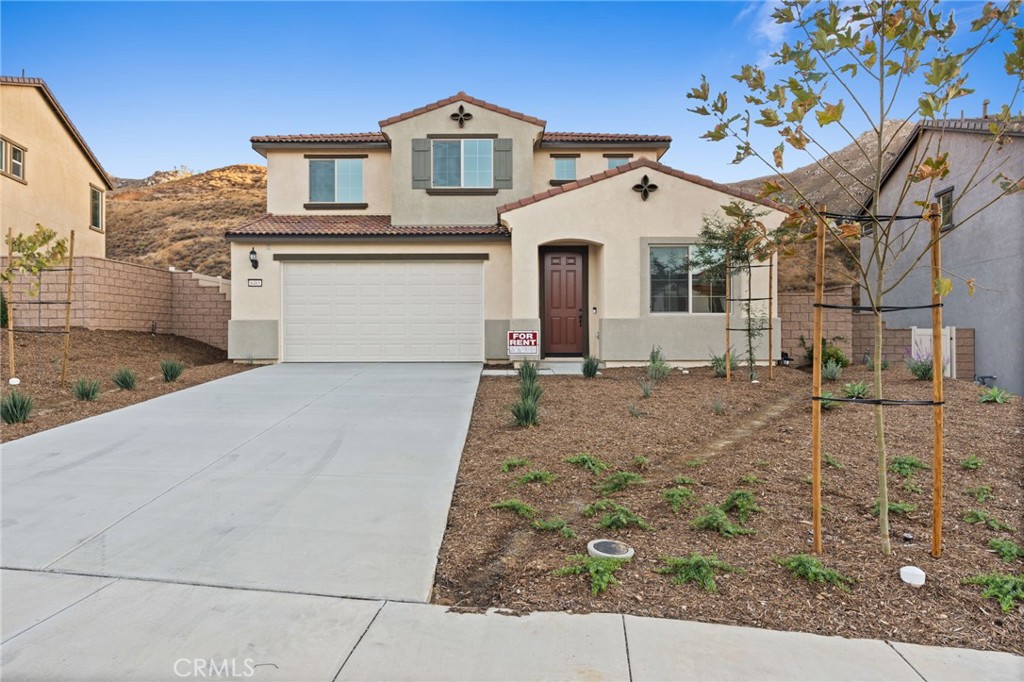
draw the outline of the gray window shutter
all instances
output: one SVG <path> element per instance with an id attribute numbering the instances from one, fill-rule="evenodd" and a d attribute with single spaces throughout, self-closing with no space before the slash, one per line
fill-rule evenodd
<path id="1" fill-rule="evenodd" d="M 431 175 L 430 168 L 430 141 L 427 139 L 412 139 L 412 189 L 426 189 L 430 188 Z"/>
<path id="2" fill-rule="evenodd" d="M 513 165 L 512 161 L 513 157 L 513 151 L 512 139 L 506 138 L 500 138 L 495 140 L 494 145 L 494 184 L 496 189 L 511 189 L 513 186 L 512 181 Z"/>

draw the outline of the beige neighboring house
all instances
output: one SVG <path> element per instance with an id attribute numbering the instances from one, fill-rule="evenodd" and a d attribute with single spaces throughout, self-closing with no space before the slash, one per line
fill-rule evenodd
<path id="1" fill-rule="evenodd" d="M 610 365 L 644 363 L 653 346 L 661 346 L 667 359 L 677 364 L 706 364 L 710 354 L 724 352 L 724 282 L 688 268 L 687 254 L 696 243 L 703 217 L 738 199 L 767 207 L 766 225 L 774 228 L 785 216 L 779 207 L 659 163 L 672 139 L 656 135 L 548 132 L 545 121 L 461 93 L 379 122 L 379 132 L 252 137 L 253 148 L 268 160 L 267 215 L 228 232 L 232 261 L 232 309 L 228 343 L 230 358 L 298 362 L 355 361 L 508 361 L 510 331 L 539 333 L 539 344 L 532 358 L 597 356 Z M 745 291 L 745 277 L 735 276 L 736 296 L 764 297 L 777 285 L 764 267 L 754 271 L 753 291 Z"/>
<path id="2" fill-rule="evenodd" d="M 75 256 L 105 257 L 105 193 L 113 188 L 112 182 L 45 82 L 41 79 L 0 76 L 0 200 L 3 236 L 0 257 L 8 253 L 7 234 L 10 227 L 16 234 L 33 232 L 37 223 L 56 231 L 59 238 L 66 238 L 75 230 Z"/>

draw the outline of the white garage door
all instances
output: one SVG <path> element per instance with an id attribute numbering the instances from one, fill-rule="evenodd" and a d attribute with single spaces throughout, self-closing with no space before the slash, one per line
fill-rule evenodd
<path id="1" fill-rule="evenodd" d="M 483 357 L 483 296 L 482 263 L 478 261 L 345 261 L 341 262 L 285 262 L 283 277 L 283 341 L 285 361 L 302 362 L 375 361 L 481 361 Z"/>

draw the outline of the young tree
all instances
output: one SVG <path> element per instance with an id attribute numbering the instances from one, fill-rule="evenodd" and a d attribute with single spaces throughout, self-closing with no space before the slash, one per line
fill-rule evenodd
<path id="1" fill-rule="evenodd" d="M 897 120 L 899 128 L 946 117 L 953 102 L 971 93 L 966 68 L 991 49 L 999 50 L 1009 86 L 1005 103 L 991 119 L 988 150 L 1003 144 L 1006 127 L 1021 125 L 1012 113 L 1022 90 L 1024 75 L 1024 31 L 1016 22 L 1021 0 L 986 4 L 967 32 L 959 28 L 952 12 L 944 12 L 935 0 L 822 0 L 783 0 L 772 15 L 788 37 L 772 55 L 774 65 L 766 69 L 746 63 L 733 77 L 743 89 L 742 105 L 723 91 L 714 93 L 705 78 L 686 95 L 698 103 L 690 111 L 717 121 L 702 137 L 712 142 L 731 141 L 736 144 L 735 164 L 754 157 L 773 171 L 777 179 L 765 182 L 761 196 L 776 198 L 785 190 L 802 201 L 787 224 L 794 227 L 825 219 L 829 234 L 856 262 L 854 279 L 875 318 L 874 377 L 875 398 L 882 399 L 882 321 L 880 311 L 885 298 L 929 252 L 933 242 L 930 238 L 925 247 L 902 236 L 929 218 L 927 206 L 909 200 L 912 186 L 945 178 L 956 163 L 942 134 L 912 150 L 912 172 L 904 178 L 890 178 L 890 184 L 903 182 L 895 209 L 880 210 L 881 186 L 891 139 L 882 133 L 887 122 Z M 819 214 L 803 189 L 781 174 L 789 151 L 805 154 L 863 210 L 857 220 Z M 945 238 L 1003 195 L 1024 189 L 1024 178 L 1006 176 L 999 167 L 983 163 L 968 173 L 970 180 L 956 201 L 990 181 L 999 186 L 994 196 L 937 238 Z M 883 554 L 890 554 L 883 408 L 875 406 L 875 434 Z M 818 141 L 829 127 L 840 129 L 854 144 L 861 161 L 870 169 L 866 176 L 844 166 Z M 778 144 L 760 147 L 758 129 L 777 132 Z M 953 280 L 944 275 L 932 284 L 940 295 L 948 294 Z M 854 131 L 867 129 L 875 133 L 872 145 L 860 142 Z M 920 221 L 909 226 L 895 216 L 920 215 Z M 857 246 L 862 236 L 869 241 L 863 261 Z M 839 183 L 837 173 L 853 179 Z M 974 281 L 965 279 L 970 291 Z"/>

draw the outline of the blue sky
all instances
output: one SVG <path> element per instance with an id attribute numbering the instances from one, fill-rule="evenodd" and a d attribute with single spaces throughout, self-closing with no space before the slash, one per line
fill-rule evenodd
<path id="1" fill-rule="evenodd" d="M 731 166 L 732 146 L 698 140 L 708 122 L 686 111 L 685 92 L 706 73 L 713 84 L 725 87 L 742 62 L 765 62 L 779 36 L 766 3 L 726 2 L 596 3 L 210 3 L 32 3 L 0 2 L 0 73 L 44 78 L 110 173 L 134 178 L 182 165 L 199 171 L 235 163 L 262 163 L 247 141 L 256 134 L 377 131 L 377 121 L 464 90 L 476 97 L 547 120 L 550 131 L 629 132 L 672 135 L 674 142 L 663 162 L 722 182 L 765 174 L 754 160 Z M 979 112 L 981 99 L 1006 100 L 1007 82 L 998 77 L 999 62 L 991 60 L 978 64 L 977 94 L 960 104 L 969 114 Z M 973 17 L 982 3 L 944 3 Z M 841 147 L 847 140 L 826 134 L 826 146 Z"/>

